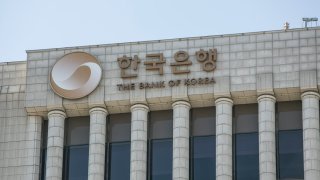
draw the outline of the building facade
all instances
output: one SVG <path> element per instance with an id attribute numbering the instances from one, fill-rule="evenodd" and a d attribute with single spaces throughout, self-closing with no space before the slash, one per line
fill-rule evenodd
<path id="1" fill-rule="evenodd" d="M 27 61 L 0 64 L 1 93 L 0 100 L 0 179 L 9 180 L 36 180 L 40 179 L 55 180 L 67 179 L 72 180 L 212 180 L 258 180 L 295 179 L 320 180 L 319 90 L 320 80 L 320 27 L 305 29 L 296 29 L 188 38 L 63 48 L 27 51 Z M 92 57 L 93 61 L 72 65 L 84 56 Z M 71 55 L 73 59 L 60 64 Z M 54 81 L 60 78 L 62 82 Z"/>

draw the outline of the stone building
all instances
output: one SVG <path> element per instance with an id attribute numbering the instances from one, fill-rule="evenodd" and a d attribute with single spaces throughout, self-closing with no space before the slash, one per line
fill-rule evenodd
<path id="1" fill-rule="evenodd" d="M 320 71 L 320 28 L 295 29 L 186 38 L 150 41 L 36 50 L 27 50 L 27 61 L 0 63 L 0 180 L 36 180 L 40 179 L 55 180 L 65 179 L 74 180 L 172 180 L 258 180 L 295 179 L 320 180 L 319 98 Z M 87 56 L 93 59 L 92 63 L 85 61 Z"/>

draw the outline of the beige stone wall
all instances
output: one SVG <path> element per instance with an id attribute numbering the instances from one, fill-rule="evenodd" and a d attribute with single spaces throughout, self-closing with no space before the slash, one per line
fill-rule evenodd
<path id="1" fill-rule="evenodd" d="M 318 70 L 320 46 L 320 28 L 312 28 L 310 29 L 294 29 L 286 31 L 273 31 L 237 34 L 176 39 L 103 45 L 28 51 L 27 73 L 26 105 L 28 113 L 45 116 L 50 109 L 64 109 L 69 116 L 88 115 L 88 109 L 96 105 L 105 105 L 110 113 L 130 112 L 130 104 L 141 103 L 148 104 L 151 110 L 170 109 L 173 101 L 180 100 L 187 100 L 194 107 L 214 105 L 214 98 L 231 96 L 235 104 L 256 103 L 257 95 L 264 94 L 275 94 L 277 101 L 300 100 L 300 93 L 306 90 L 317 90 L 320 80 Z M 76 51 L 82 51 L 87 52 L 95 56 L 103 67 L 103 78 L 97 89 L 90 96 L 80 99 L 71 101 L 59 97 L 53 93 L 48 84 L 48 75 L 55 62 L 64 55 Z M 124 83 L 151 82 L 200 77 L 214 77 L 216 81 L 215 85 L 184 86 L 169 88 L 128 91 L 119 91 L 116 85 Z M 138 67 L 138 78 L 120 79 L 120 69 L 117 63 L 117 58 L 124 55 L 131 56 L 138 55 L 141 61 Z M 214 73 L 201 70 L 201 64 L 196 60 L 195 52 L 201 49 L 207 50 L 211 48 L 217 48 L 218 53 L 217 68 Z M 180 49 L 188 52 L 193 65 L 189 67 L 191 74 L 175 75 L 171 73 L 170 63 L 175 62 L 173 56 Z M 163 53 L 167 61 L 164 67 L 164 75 L 160 76 L 157 71 L 147 71 L 143 62 L 147 61 L 146 56 L 150 53 Z"/>
<path id="2" fill-rule="evenodd" d="M 192 107 L 212 106 L 217 98 L 224 97 L 231 98 L 235 104 L 257 103 L 257 96 L 264 94 L 274 94 L 277 101 L 301 100 L 301 93 L 307 91 L 317 91 L 320 84 L 320 27 L 308 29 L 294 29 L 286 31 L 273 31 L 237 34 L 140 42 L 52 49 L 28 51 L 27 62 L 4 63 L 0 64 L 0 179 L 37 179 L 39 170 L 42 119 L 47 119 L 47 115 L 50 110 L 64 110 L 68 117 L 89 115 L 89 109 L 96 106 L 105 107 L 110 114 L 124 112 L 130 112 L 131 105 L 138 103 L 147 104 L 151 111 L 157 110 L 170 109 L 173 102 L 180 100 L 189 101 Z M 53 93 L 48 83 L 48 75 L 55 62 L 64 55 L 76 51 L 87 52 L 95 56 L 103 68 L 103 77 L 97 89 L 87 97 L 76 100 L 63 99 Z M 164 81 L 200 77 L 214 77 L 217 83 L 213 85 L 167 87 L 163 89 L 155 89 L 128 91 L 118 91 L 116 84 L 127 83 Z M 117 63 L 117 58 L 124 55 L 131 56 L 138 55 L 142 62 L 139 66 L 137 78 L 127 79 L 120 78 L 120 69 Z M 196 60 L 195 52 L 201 49 L 207 50 L 211 48 L 217 48 L 218 52 L 217 68 L 213 74 L 201 70 L 201 64 Z M 173 56 L 180 49 L 188 52 L 193 65 L 189 67 L 191 73 L 187 75 L 172 75 L 170 63 L 175 62 Z M 167 61 L 164 67 L 164 75 L 160 76 L 157 72 L 147 71 L 142 63 L 146 61 L 145 55 L 151 53 L 163 53 Z"/>
<path id="3" fill-rule="evenodd" d="M 41 129 L 41 121 L 36 117 L 27 118 L 27 114 L 25 110 L 25 99 L 26 77 L 26 62 L 14 62 L 10 63 L 0 63 L 0 85 L 1 89 L 0 100 L 0 179 L 36 179 L 38 175 L 40 156 L 40 151 L 35 149 L 40 149 Z"/>

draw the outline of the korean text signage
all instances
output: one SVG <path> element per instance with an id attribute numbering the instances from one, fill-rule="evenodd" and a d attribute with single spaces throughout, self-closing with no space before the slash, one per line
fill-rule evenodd
<path id="1" fill-rule="evenodd" d="M 53 91 L 60 96 L 69 99 L 75 99 L 84 97 L 90 94 L 98 85 L 102 76 L 102 70 L 96 58 L 88 53 L 82 52 L 74 52 L 64 56 L 54 65 L 50 74 L 50 85 Z M 214 77 L 202 77 L 200 78 L 182 79 L 165 81 L 149 82 L 142 82 L 122 84 L 117 84 L 117 89 L 120 91 L 143 89 L 161 88 L 179 86 L 183 85 L 186 86 L 192 86 L 199 85 L 214 84 L 215 82 Z M 118 65 L 119 65 L 121 78 L 125 79 L 136 78 L 138 75 L 138 66 L 142 64 L 138 56 L 128 57 L 124 55 L 124 56 L 117 58 Z M 201 69 L 206 72 L 212 72 L 216 69 L 217 53 L 217 49 L 211 49 L 205 50 L 201 49 L 194 54 L 199 64 L 201 64 Z M 175 62 L 170 63 L 171 71 L 172 74 L 189 74 L 190 72 L 189 68 L 193 63 L 190 61 L 188 52 L 184 51 L 177 51 L 174 55 Z M 147 61 L 143 63 L 147 71 L 156 71 L 160 76 L 164 74 L 164 67 L 166 64 L 166 60 L 163 55 L 163 53 L 158 53 L 154 54 L 146 54 Z"/>
<path id="2" fill-rule="evenodd" d="M 212 77 L 203 77 L 201 78 L 193 79 L 189 79 L 171 80 L 167 82 L 163 81 L 153 82 L 141 82 L 137 83 L 117 84 L 118 90 L 120 91 L 142 89 L 161 88 L 178 86 L 183 85 L 187 86 L 194 85 L 198 85 L 211 84 L 215 83 L 214 78 Z M 122 56 L 117 59 L 119 66 L 121 70 L 121 78 L 126 79 L 130 78 L 134 78 L 138 76 L 137 71 L 138 67 L 141 62 L 138 56 L 134 55 L 133 57 Z M 213 49 L 205 50 L 201 49 L 195 53 L 195 55 L 197 60 L 201 65 L 202 70 L 206 72 L 212 72 L 216 69 L 217 54 L 217 50 Z M 189 56 L 188 52 L 184 51 L 177 51 L 174 55 L 175 63 L 170 63 L 172 74 L 190 74 L 189 66 L 192 66 L 192 61 L 189 60 Z M 164 75 L 164 68 L 163 68 L 166 63 L 163 53 L 158 53 L 156 54 L 147 54 L 146 58 L 151 59 L 143 63 L 147 71 L 157 71 L 160 75 Z"/>

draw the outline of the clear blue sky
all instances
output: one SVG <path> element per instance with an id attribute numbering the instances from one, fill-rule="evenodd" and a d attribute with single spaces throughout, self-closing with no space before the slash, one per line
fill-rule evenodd
<path id="1" fill-rule="evenodd" d="M 0 62 L 26 60 L 25 50 L 51 48 L 71 46 L 103 44 L 122 42 L 138 41 L 197 36 L 236 33 L 281 29 L 285 21 L 289 22 L 292 28 L 302 28 L 302 17 L 320 17 L 320 0 L 219 0 L 123 0 L 10 0 L 0 0 Z"/>

